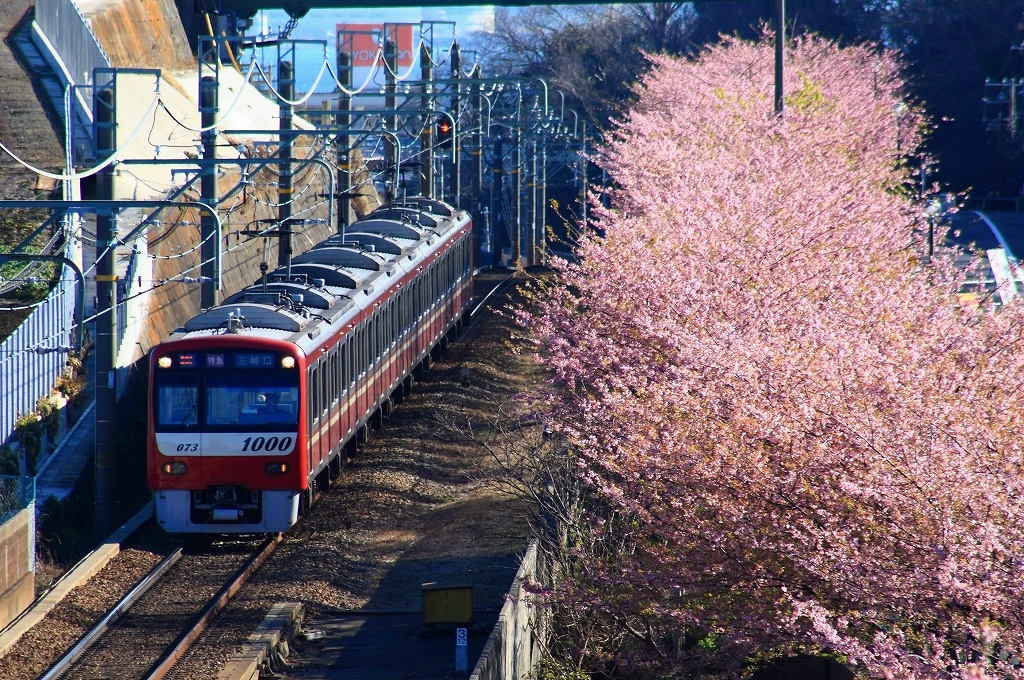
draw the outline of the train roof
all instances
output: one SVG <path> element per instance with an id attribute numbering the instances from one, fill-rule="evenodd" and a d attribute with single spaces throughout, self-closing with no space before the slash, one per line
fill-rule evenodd
<path id="1" fill-rule="evenodd" d="M 471 222 L 468 213 L 431 199 L 415 198 L 398 205 L 388 205 L 349 226 L 344 233 L 328 238 L 292 260 L 291 268 L 279 267 L 252 285 L 228 297 L 219 305 L 203 311 L 171 334 L 167 341 L 172 341 L 224 335 L 281 340 L 297 344 L 307 354 L 321 342 L 317 338 L 326 331 L 335 332 L 372 304 L 389 288 L 392 281 L 414 270 L 442 247 L 449 237 Z"/>

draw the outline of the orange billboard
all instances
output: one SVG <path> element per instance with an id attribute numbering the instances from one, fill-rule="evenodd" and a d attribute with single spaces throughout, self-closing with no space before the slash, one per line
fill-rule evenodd
<path id="1" fill-rule="evenodd" d="M 382 48 L 386 25 L 390 40 L 396 41 L 398 53 L 398 65 L 408 67 L 414 63 L 414 24 L 362 24 L 346 23 L 336 25 L 337 47 L 339 52 L 347 53 L 352 59 L 352 67 L 368 67 L 373 65 L 378 52 Z"/>

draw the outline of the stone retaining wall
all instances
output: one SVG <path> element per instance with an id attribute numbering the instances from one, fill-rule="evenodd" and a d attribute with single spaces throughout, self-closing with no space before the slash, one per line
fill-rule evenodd
<path id="1" fill-rule="evenodd" d="M 6 626 L 32 604 L 34 597 L 34 510 L 34 504 L 22 510 L 0 526 L 0 630 Z"/>
<path id="2" fill-rule="evenodd" d="M 527 550 L 498 620 L 471 675 L 469 680 L 522 680 L 532 674 L 541 657 L 541 645 L 528 595 L 522 587 L 523 580 L 536 578 L 538 571 L 538 550 L 535 541 Z"/>

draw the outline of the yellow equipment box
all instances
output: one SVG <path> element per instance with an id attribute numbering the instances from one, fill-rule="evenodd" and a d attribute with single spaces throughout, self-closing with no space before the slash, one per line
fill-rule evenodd
<path id="1" fill-rule="evenodd" d="M 435 583 L 425 583 L 421 585 L 422 598 L 423 626 L 432 626 L 452 624 L 472 625 L 473 619 L 473 586 L 442 586 Z"/>

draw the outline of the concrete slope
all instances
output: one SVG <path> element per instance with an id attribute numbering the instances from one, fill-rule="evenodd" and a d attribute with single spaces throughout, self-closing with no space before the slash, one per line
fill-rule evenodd
<path id="1" fill-rule="evenodd" d="M 12 46 L 16 32 L 30 26 L 33 17 L 34 5 L 32 0 L 1 0 L 0 5 L 0 34 L 5 38 L 0 45 L 0 141 L 15 154 L 30 164 L 55 172 L 62 172 L 65 157 L 61 117 L 50 104 L 41 80 L 33 77 Z M 34 191 L 37 175 L 14 162 L 7 154 L 0 152 L 0 199 L 44 197 Z"/>
<path id="2" fill-rule="evenodd" d="M 78 0 L 77 5 L 115 67 L 155 67 L 173 71 L 193 67 L 194 60 L 173 0 Z"/>

